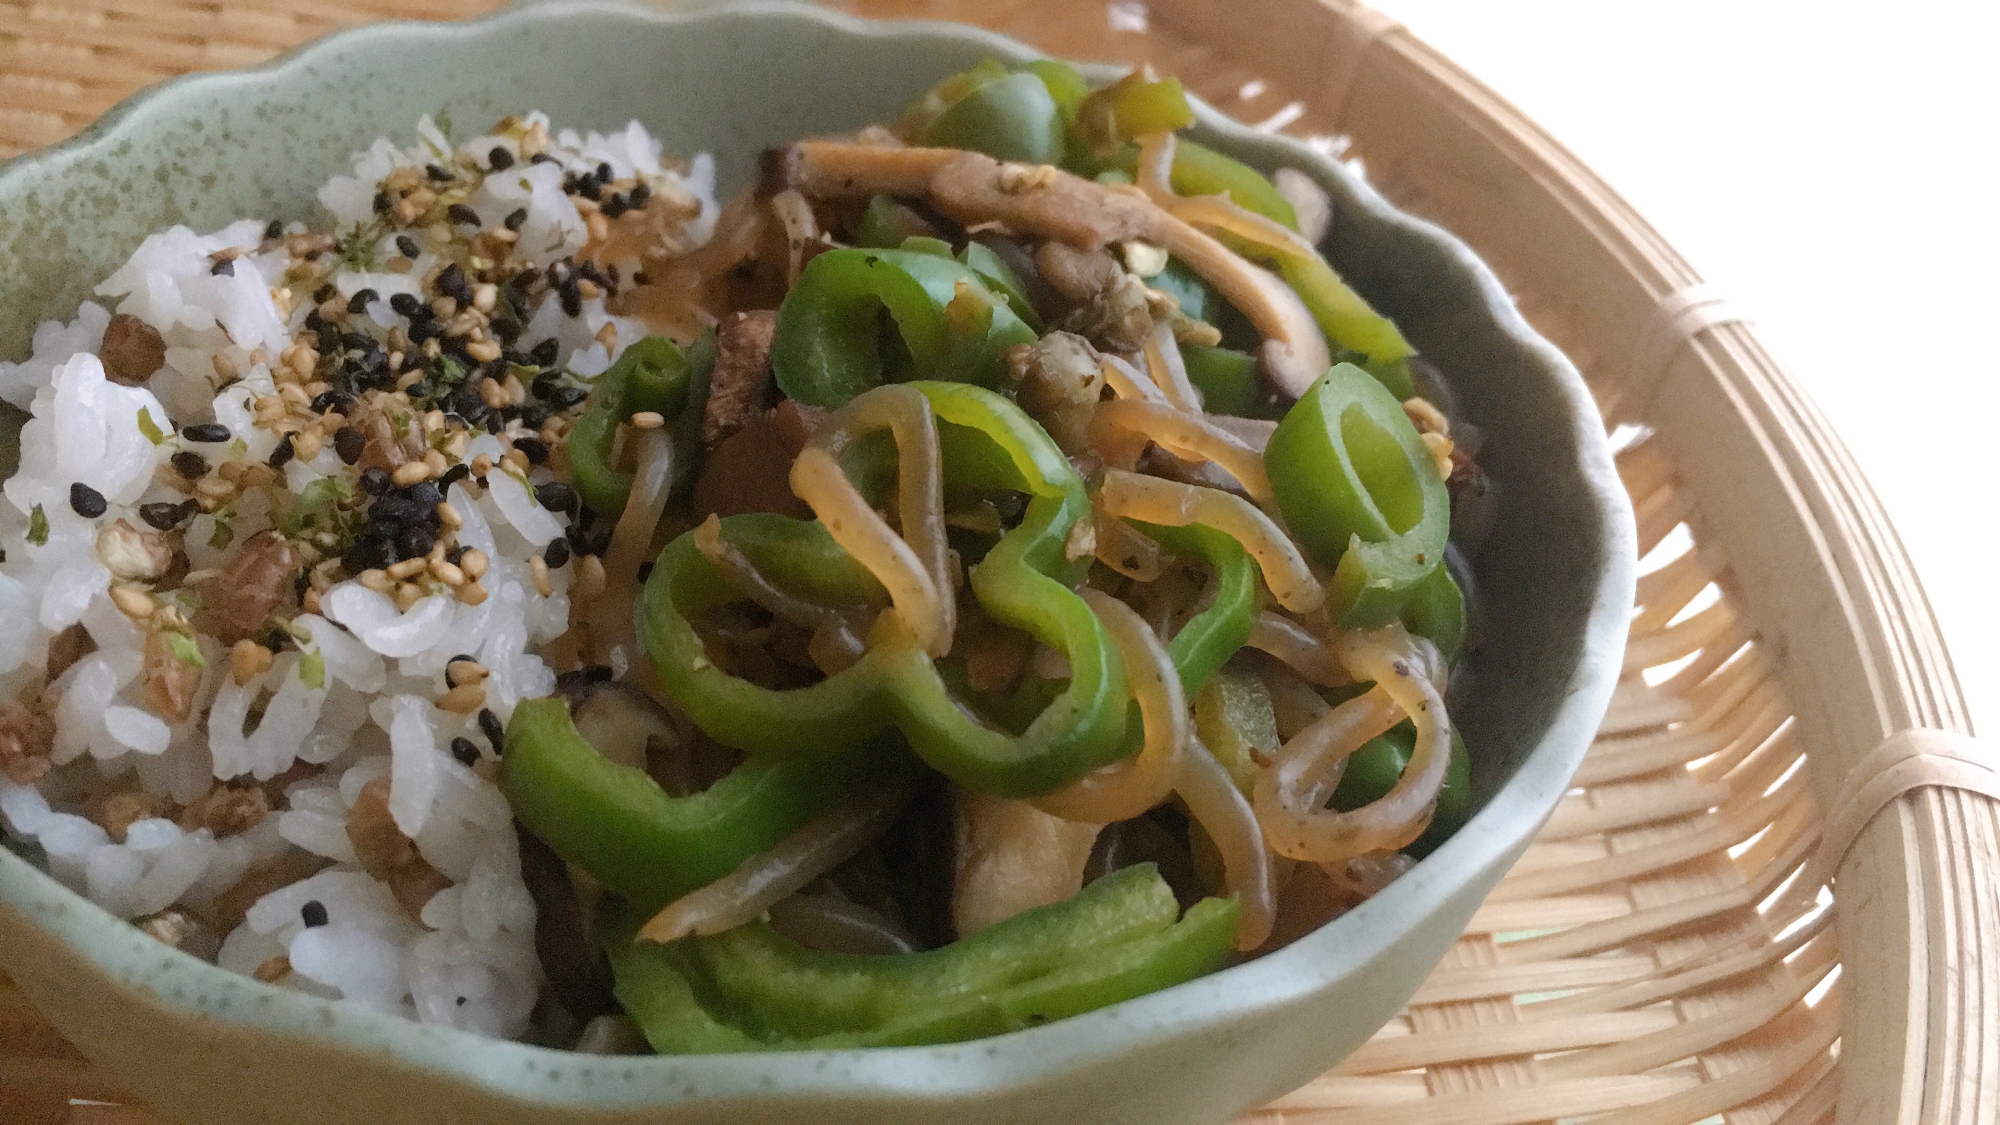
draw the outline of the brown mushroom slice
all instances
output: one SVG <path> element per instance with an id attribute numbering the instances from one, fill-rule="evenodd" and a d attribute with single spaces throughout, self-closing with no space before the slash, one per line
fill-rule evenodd
<path id="1" fill-rule="evenodd" d="M 1052 167 L 1004 163 L 979 153 L 944 149 L 884 148 L 827 142 L 805 142 L 773 155 L 772 166 L 784 175 L 784 185 L 810 195 L 921 194 L 944 215 L 968 226 L 996 220 L 1015 232 L 1058 240 L 1088 252 L 1133 239 L 1161 245 L 1211 285 L 1267 339 L 1260 357 L 1273 383 L 1296 398 L 1330 367 L 1330 352 L 1323 334 L 1299 298 L 1278 277 L 1232 252 L 1225 245 L 1136 192 L 1095 183 Z"/>
<path id="2" fill-rule="evenodd" d="M 932 177 L 960 151 L 940 148 L 883 146 L 831 141 L 806 141 L 765 153 L 764 190 L 773 193 L 790 188 L 814 198 L 884 194 L 922 197 L 928 190 Z"/>
<path id="3" fill-rule="evenodd" d="M 572 720 L 579 734 L 608 761 L 651 773 L 672 794 L 679 796 L 695 791 L 684 762 L 688 757 L 686 741 L 663 705 L 637 689 L 615 682 L 585 681 L 562 692 L 570 704 Z"/>
<path id="4" fill-rule="evenodd" d="M 535 945 L 540 964 L 558 1001 L 572 1017 L 582 1022 L 617 1011 L 608 960 L 597 938 L 565 864 L 547 844 L 517 825 L 523 882 L 536 906 Z"/>
<path id="5" fill-rule="evenodd" d="M 1293 398 L 1301 397 L 1331 365 L 1331 353 L 1319 326 L 1298 296 L 1280 278 L 1229 250 L 1222 243 L 1183 220 L 1163 213 L 1159 242 L 1218 291 L 1227 302 L 1239 310 L 1266 339 L 1259 353 L 1261 366 L 1274 385 Z"/>

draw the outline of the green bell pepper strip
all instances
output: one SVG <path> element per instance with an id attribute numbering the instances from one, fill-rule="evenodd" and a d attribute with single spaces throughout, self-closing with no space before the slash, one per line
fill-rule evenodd
<path id="1" fill-rule="evenodd" d="M 1413 751 L 1416 735 L 1414 726 L 1406 721 L 1364 744 L 1350 759 L 1330 802 L 1337 809 L 1348 812 L 1381 798 L 1397 783 Z M 1471 771 L 1468 750 L 1455 728 L 1445 780 L 1440 790 L 1433 816 L 1425 832 L 1403 850 L 1420 858 L 1427 855 L 1466 822 L 1471 813 Z"/>
<path id="2" fill-rule="evenodd" d="M 979 151 L 1000 160 L 1055 165 L 1064 158 L 1067 147 L 1068 129 L 1058 105 L 1042 77 L 1031 73 L 1010 73 L 978 84 L 911 136 L 914 144 Z"/>
<path id="3" fill-rule="evenodd" d="M 1401 401 L 1417 393 L 1407 360 L 1417 352 L 1391 320 L 1381 315 L 1340 277 L 1317 251 L 1302 248 L 1280 250 L 1220 232 L 1217 238 L 1242 256 L 1271 266 L 1296 294 L 1334 347 L 1366 357 L 1356 362 Z"/>
<path id="4" fill-rule="evenodd" d="M 968 69 L 951 75 L 941 80 L 907 109 L 899 125 L 899 131 L 905 138 L 913 138 L 922 134 L 951 106 L 979 87 L 1006 76 L 1010 71 L 999 59 L 989 58 Z"/>
<path id="5" fill-rule="evenodd" d="M 1220 297 L 1210 285 L 1177 259 L 1169 259 L 1165 268 L 1159 273 L 1144 279 L 1146 285 L 1174 297 L 1181 311 L 1192 319 L 1214 323 L 1224 306 Z"/>
<path id="6" fill-rule="evenodd" d="M 786 395 L 804 404 L 832 408 L 881 383 L 923 378 L 996 386 L 1003 380 L 1001 354 L 1012 346 L 1035 342 L 1036 334 L 975 271 L 949 257 L 917 251 L 848 248 L 829 251 L 813 257 L 780 305 L 772 353 L 775 380 Z M 885 310 L 893 321 L 898 345 L 885 349 L 879 318 Z"/>
<path id="7" fill-rule="evenodd" d="M 1288 412 L 1270 439 L 1265 456 L 1276 503 L 1294 537 L 1323 565 L 1335 568 L 1328 590 L 1329 609 L 1343 627 L 1377 627 L 1398 615 L 1420 585 L 1442 566 L 1449 529 L 1449 496 L 1432 460 L 1400 404 L 1380 383 L 1350 363 L 1334 366 Z"/>
<path id="8" fill-rule="evenodd" d="M 844 1048 L 942 1043 L 1007 1032 L 1089 1011 L 1190 980 L 1222 966 L 1230 958 L 1237 908 L 1234 900 L 1206 899 L 1181 916 L 1171 891 L 1150 864 L 1106 875 L 1065 902 L 1025 912 L 945 947 L 920 953 L 879 956 L 835 954 L 804 949 L 759 923 L 663 946 L 629 940 L 629 927 L 615 932 L 609 943 L 617 998 L 657 1051 L 664 1054 Z"/>
<path id="9" fill-rule="evenodd" d="M 684 534 L 662 552 L 643 593 L 639 610 L 642 639 L 664 689 L 710 737 L 749 751 L 809 756 L 851 750 L 894 725 L 921 759 L 960 783 L 1000 795 L 1023 797 L 1045 793 L 1125 754 L 1128 694 L 1124 665 L 1096 617 L 1072 589 L 1087 563 L 1070 564 L 1064 550 L 1072 526 L 1091 511 L 1082 481 L 1049 436 L 1017 406 L 995 393 L 965 384 L 918 382 L 937 417 L 947 489 L 1021 491 L 1031 496 L 1024 516 L 968 575 L 972 592 L 989 617 L 1022 630 L 1066 655 L 1072 673 L 1067 688 L 1017 737 L 977 721 L 953 699 L 935 664 L 904 630 L 879 630 L 857 663 L 808 687 L 776 691 L 730 675 L 710 663 L 691 621 L 705 609 L 740 598 Z M 794 565 L 806 572 L 846 557 L 822 530 L 798 533 Z M 724 533 L 733 537 L 737 522 L 724 520 Z"/>
<path id="10" fill-rule="evenodd" d="M 1247 352 L 1227 348 L 1190 345 L 1182 348 L 1184 365 L 1191 383 L 1201 392 L 1205 409 L 1210 413 L 1273 420 L 1283 415 L 1284 408 L 1269 389 L 1260 374 L 1256 357 Z"/>
<path id="11" fill-rule="evenodd" d="M 1216 592 L 1211 604 L 1186 622 L 1167 644 L 1168 654 L 1178 672 L 1186 698 L 1194 699 L 1214 673 L 1247 642 L 1257 608 L 1260 571 L 1239 542 L 1224 533 L 1202 525 L 1173 527 L 1136 522 L 1132 525 L 1170 551 L 1199 554 L 1215 574 Z"/>
<path id="12" fill-rule="evenodd" d="M 676 452 L 699 450 L 699 441 L 682 441 L 690 415 L 697 429 L 714 355 L 713 334 L 706 334 L 686 352 L 665 336 L 649 336 L 629 346 L 598 379 L 586 407 L 568 436 L 567 447 L 576 488 L 593 511 L 613 516 L 622 511 L 632 484 L 632 474 L 614 469 L 610 463 L 618 426 L 635 412 L 653 411 L 676 420 Z M 687 466 L 675 465 L 676 484 L 692 472 L 692 457 L 686 457 Z"/>
<path id="13" fill-rule="evenodd" d="M 1144 135 L 1177 131 L 1194 123 L 1194 113 L 1181 83 L 1174 77 L 1150 79 L 1143 70 L 1134 70 L 1115 82 L 1091 93 L 1076 109 L 1075 126 L 1083 148 L 1101 169 L 1115 161 L 1121 149 Z"/>
<path id="14" fill-rule="evenodd" d="M 1074 122 L 1079 108 L 1091 92 L 1085 78 L 1072 66 L 1059 60 L 1041 59 L 1021 64 L 1019 70 L 1040 77 L 1066 122 Z"/>
<path id="15" fill-rule="evenodd" d="M 1178 196 L 1226 195 L 1240 207 L 1270 219 L 1294 231 L 1298 230 L 1296 211 L 1267 177 L 1249 165 L 1185 138 L 1176 138 L 1174 159 L 1169 171 L 1169 184 Z M 1129 175 L 1136 174 L 1137 146 L 1119 150 L 1110 166 Z"/>
<path id="16" fill-rule="evenodd" d="M 813 757 L 752 756 L 702 793 L 672 798 L 642 770 L 608 761 L 576 730 L 565 701 L 554 697 L 522 701 L 508 723 L 501 781 L 517 819 L 567 861 L 576 864 L 648 915 L 676 898 L 726 875 L 748 858 L 769 849 L 814 816 L 836 804 L 864 780 L 911 768 L 900 751 Z"/>
<path id="17" fill-rule="evenodd" d="M 912 209 L 886 194 L 877 194 L 872 197 L 854 231 L 854 244 L 859 247 L 885 249 L 902 247 L 907 239 L 921 237 L 928 226 Z"/>
<path id="18" fill-rule="evenodd" d="M 933 237 L 916 235 L 904 238 L 898 248 L 904 251 L 926 253 L 957 262 L 974 272 L 995 294 L 1004 298 L 1011 309 L 1039 336 L 1044 326 L 1026 295 L 1026 286 L 1019 276 L 989 247 L 976 241 L 968 241 L 963 249 L 954 257 L 949 243 Z"/>
<path id="19" fill-rule="evenodd" d="M 1412 635 L 1423 637 L 1435 644 L 1449 666 L 1455 664 L 1461 652 L 1467 627 L 1467 619 L 1463 593 L 1446 566 L 1441 565 L 1413 588 L 1401 612 L 1401 620 Z"/>

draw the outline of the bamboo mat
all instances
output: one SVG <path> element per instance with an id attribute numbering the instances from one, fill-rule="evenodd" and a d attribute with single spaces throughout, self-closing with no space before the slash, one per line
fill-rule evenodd
<path id="1" fill-rule="evenodd" d="M 1742 616 L 1742 586 L 1711 541 L 1662 441 L 1638 425 L 1618 430 L 1619 466 L 1638 513 L 1643 566 L 1624 677 L 1595 748 L 1550 823 L 1403 1014 L 1331 1073 L 1243 1119 L 1238 1125 L 1497 1125 L 1575 1119 L 1630 1125 L 1814 1125 L 1834 1119 L 1841 998 L 1838 941 L 1827 896 L 1791 885 L 1813 852 L 1821 820 L 1804 745 L 1771 654 Z M 29 150 L 69 135 L 137 86 L 186 70 L 247 65 L 329 30 L 389 15 L 462 16 L 488 7 L 482 0 L 110 0 L 0 0 L 0 153 Z M 1157 63 L 1239 118 L 1339 147 L 1331 132 L 1348 79 L 1336 75 L 1310 103 L 1214 48 L 1216 9 L 1162 2 L 1172 22 L 1131 1 L 953 3 L 885 0 L 838 5 L 880 16 L 969 18 L 1059 53 Z M 7 1125 L 160 1125 L 44 1023 L 18 991 L 0 977 L 0 1123 Z M 1575 302 L 1559 286 L 1509 277 L 1531 319 L 1569 346 Z M 1312 36 L 1267 29 L 1275 74 L 1317 64 Z M 1421 180 L 1388 175 L 1377 186 L 1419 212 L 1439 210 Z M 1571 349 L 1594 385 L 1617 389 L 1616 357 Z M 1379 31 L 1349 9 L 1334 30 L 1349 35 Z"/>

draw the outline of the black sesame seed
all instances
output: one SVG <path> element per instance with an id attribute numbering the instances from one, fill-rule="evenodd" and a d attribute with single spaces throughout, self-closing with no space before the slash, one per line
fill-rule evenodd
<path id="1" fill-rule="evenodd" d="M 423 311 L 427 311 L 423 303 L 416 295 L 406 292 L 398 292 L 388 299 L 393 311 L 407 318 L 414 319 L 421 317 Z"/>
<path id="2" fill-rule="evenodd" d="M 352 465 L 358 462 L 365 449 L 367 439 L 360 429 L 352 426 L 344 426 L 333 435 L 333 442 L 336 453 L 344 464 Z"/>
<path id="3" fill-rule="evenodd" d="M 574 194 L 596 201 L 601 197 L 602 190 L 598 181 L 591 177 L 584 177 L 575 183 Z"/>
<path id="4" fill-rule="evenodd" d="M 281 468 L 294 459 L 296 453 L 294 443 L 296 436 L 296 431 L 287 431 L 280 437 L 279 441 L 266 462 L 273 468 Z"/>
<path id="5" fill-rule="evenodd" d="M 414 525 L 405 529 L 398 538 L 396 545 L 401 558 L 418 558 L 428 555 L 435 543 L 435 536 L 429 529 L 419 525 Z"/>
<path id="6" fill-rule="evenodd" d="M 617 219 L 630 209 L 627 199 L 623 194 L 614 193 L 601 205 L 600 210 L 606 219 Z"/>
<path id="7" fill-rule="evenodd" d="M 450 745 L 452 754 L 454 758 L 464 765 L 471 766 L 480 758 L 479 748 L 469 739 L 462 736 L 452 738 Z"/>
<path id="8" fill-rule="evenodd" d="M 453 177 L 452 173 L 439 165 L 433 163 L 426 165 L 426 176 L 434 182 L 443 183 L 451 181 Z"/>
<path id="9" fill-rule="evenodd" d="M 439 487 L 447 490 L 452 486 L 470 476 L 471 470 L 469 465 L 461 463 L 449 468 L 438 480 Z"/>
<path id="10" fill-rule="evenodd" d="M 549 482 L 535 487 L 536 496 L 541 506 L 550 511 L 560 513 L 573 510 L 577 501 L 576 493 L 571 487 L 560 482 Z"/>
<path id="11" fill-rule="evenodd" d="M 559 350 L 559 343 L 557 339 L 551 338 L 538 343 L 531 351 L 530 356 L 536 366 L 546 368 L 552 366 L 556 361 Z"/>
<path id="12" fill-rule="evenodd" d="M 507 230 L 518 232 L 528 217 L 528 212 L 526 208 L 521 208 L 512 212 L 503 219 L 503 224 Z"/>
<path id="13" fill-rule="evenodd" d="M 514 154 L 504 147 L 495 145 L 488 155 L 491 169 L 495 171 L 502 171 L 511 167 L 515 162 Z"/>
<path id="14" fill-rule="evenodd" d="M 498 717 L 491 709 L 482 708 L 478 714 L 478 724 L 496 751 L 502 751 L 504 747 L 505 729 Z"/>
<path id="15" fill-rule="evenodd" d="M 179 524 L 181 517 L 181 505 L 173 502 L 156 502 L 141 505 L 138 512 L 143 522 L 160 531 L 170 531 Z"/>
<path id="16" fill-rule="evenodd" d="M 452 222 L 477 227 L 481 225 L 482 221 L 476 211 L 468 205 L 461 203 L 454 203 L 447 208 L 447 216 Z"/>
<path id="17" fill-rule="evenodd" d="M 379 295 L 374 288 L 363 288 L 355 293 L 347 304 L 348 311 L 352 314 L 359 315 L 365 313 L 369 304 L 379 299 Z"/>
<path id="18" fill-rule="evenodd" d="M 304 924 L 307 928 L 315 928 L 327 925 L 329 920 L 328 911 L 324 904 L 317 900 L 312 900 L 305 903 L 301 909 L 301 917 Z"/>
<path id="19" fill-rule="evenodd" d="M 435 283 L 437 290 L 462 304 L 471 304 L 472 297 L 463 269 L 456 263 L 451 263 L 438 276 Z"/>
<path id="20" fill-rule="evenodd" d="M 214 263 L 211 267 L 210 273 L 214 276 L 233 276 L 235 272 L 235 259 L 222 259 Z"/>
<path id="21" fill-rule="evenodd" d="M 655 565 L 653 560 L 648 560 L 639 566 L 637 572 L 637 579 L 639 583 L 644 584 L 649 578 L 653 570 Z"/>
<path id="22" fill-rule="evenodd" d="M 548 461 L 549 453 L 547 445 L 537 437 L 523 435 L 514 440 L 514 447 L 522 452 L 532 465 L 539 465 Z"/>
<path id="23" fill-rule="evenodd" d="M 455 566 L 460 565 L 465 554 L 469 548 L 462 545 L 452 547 L 445 552 L 445 560 Z"/>
<path id="24" fill-rule="evenodd" d="M 363 470 L 359 479 L 360 486 L 364 493 L 379 497 L 389 489 L 392 483 L 391 474 L 386 470 L 378 466 L 372 466 Z"/>
<path id="25" fill-rule="evenodd" d="M 380 496 L 370 508 L 369 517 L 371 522 L 386 528 L 399 528 L 417 523 L 423 519 L 424 507 L 405 493 L 399 492 L 389 492 Z"/>
<path id="26" fill-rule="evenodd" d="M 260 644 L 274 653 L 282 653 L 292 646 L 292 639 L 289 633 L 279 626 L 271 626 L 260 639 Z"/>
<path id="27" fill-rule="evenodd" d="M 194 452 L 183 450 L 172 455 L 170 463 L 176 472 L 187 480 L 197 480 L 206 475 L 210 466 L 206 459 Z"/>
<path id="28" fill-rule="evenodd" d="M 601 183 L 609 183 L 614 177 L 613 170 L 609 162 L 600 162 L 595 171 L 595 178 Z"/>
<path id="29" fill-rule="evenodd" d="M 387 191 L 378 191 L 373 198 L 373 210 L 377 213 L 386 213 L 392 210 L 395 202 Z"/>
<path id="30" fill-rule="evenodd" d="M 538 153 L 530 158 L 530 164 L 551 163 L 555 163 L 555 158 L 546 153 Z"/>
<path id="31" fill-rule="evenodd" d="M 412 322 L 407 330 L 407 334 L 414 345 L 421 346 L 425 341 L 440 336 L 443 330 L 433 319 L 412 317 Z M 413 391 L 411 397 L 420 397 Z"/>
<path id="32" fill-rule="evenodd" d="M 423 481 L 408 487 L 403 494 L 410 500 L 421 507 L 423 516 L 435 522 L 435 506 L 444 499 L 438 485 L 429 481 Z"/>
<path id="33" fill-rule="evenodd" d="M 220 423 L 213 422 L 188 425 L 182 428 L 180 432 L 183 439 L 196 443 L 214 444 L 229 441 L 232 435 L 228 427 Z"/>
<path id="34" fill-rule="evenodd" d="M 264 232 L 264 240 L 269 241 L 275 241 L 283 236 L 284 229 L 281 221 L 274 219 L 267 223 Z"/>
<path id="35" fill-rule="evenodd" d="M 560 297 L 562 309 L 568 317 L 573 318 L 580 317 L 582 310 L 582 297 L 576 288 L 570 286 L 564 288 L 561 292 Z"/>
<path id="36" fill-rule="evenodd" d="M 511 348 L 523 330 L 523 326 L 517 321 L 509 319 L 497 319 L 490 322 L 488 329 L 493 336 L 498 339 L 504 348 Z"/>
<path id="37" fill-rule="evenodd" d="M 571 547 L 566 537 L 556 537 L 549 542 L 543 553 L 544 562 L 550 569 L 559 569 L 569 563 L 571 556 Z"/>
<path id="38" fill-rule="evenodd" d="M 339 389 L 330 389 L 321 393 L 310 401 L 310 408 L 314 413 L 324 414 L 351 404 L 354 397 Z"/>
<path id="39" fill-rule="evenodd" d="M 399 234 L 395 240 L 397 247 L 404 257 L 415 260 L 420 254 L 420 247 L 414 238 L 407 234 Z"/>
<path id="40" fill-rule="evenodd" d="M 650 200 L 652 191 L 648 183 L 640 182 L 634 186 L 629 194 L 628 201 L 633 209 L 643 209 Z"/>
<path id="41" fill-rule="evenodd" d="M 358 575 L 367 570 L 384 568 L 393 561 L 393 542 L 378 535 L 368 534 L 357 538 L 342 556 L 342 566 L 352 575 Z"/>
<path id="42" fill-rule="evenodd" d="M 653 279 L 644 269 L 640 270 L 635 270 L 632 276 L 633 283 L 637 285 L 649 285 Z"/>

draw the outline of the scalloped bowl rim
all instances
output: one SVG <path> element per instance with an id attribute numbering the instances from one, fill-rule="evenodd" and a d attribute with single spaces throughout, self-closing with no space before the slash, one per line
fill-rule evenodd
<path id="1" fill-rule="evenodd" d="M 580 1074 L 575 1053 L 497 1039 L 355 1009 L 255 981 L 176 952 L 164 959 L 159 944 L 4 849 L 0 849 L 0 904 L 23 913 L 103 970 L 173 1006 L 168 980 L 197 981 L 203 994 L 255 1002 L 201 1005 L 210 1018 L 327 1040 L 479 1084 L 497 1093 L 534 1102 L 621 1108 L 781 1094 L 789 1098 L 894 1093 L 951 1100 L 1084 1071 L 1144 1043 L 1236 1020 L 1325 987 L 1406 937 L 1395 917 L 1426 914 L 1452 895 L 1465 880 L 1444 876 L 1455 867 L 1471 873 L 1525 845 L 1566 788 L 1608 705 L 1623 652 L 1636 558 L 1631 512 L 1610 459 L 1593 400 L 1571 363 L 1529 326 L 1489 268 L 1450 233 L 1398 211 L 1362 183 L 1358 202 L 1378 219 L 1412 229 L 1444 246 L 1478 279 L 1492 320 L 1547 368 L 1578 429 L 1579 470 L 1605 524 L 1601 572 L 1567 695 L 1509 780 L 1427 861 L 1351 912 L 1282 950 L 1159 993 L 1023 1031 L 942 1046 L 735 1055 L 619 1057 L 617 1063 L 640 1070 L 634 1082 L 594 1084 Z M 744 11 L 817 21 L 847 35 L 892 38 L 917 34 L 963 38 L 1010 59 L 1043 57 L 1019 42 L 981 29 L 934 21 L 869 21 L 782 0 L 755 0 L 662 11 L 606 0 L 568 4 L 537 3 L 459 24 L 394 20 L 343 30 L 253 69 L 185 75 L 139 91 L 68 142 L 0 164 L 0 191 L 27 167 L 72 162 L 107 151 L 158 113 L 171 113 L 175 94 L 189 88 L 257 87 L 284 82 L 292 72 L 380 37 L 421 36 L 445 45 L 471 41 L 570 10 L 618 15 L 657 24 L 678 24 Z M 1263 154 L 1324 170 L 1334 161 L 1300 142 L 1254 131 L 1198 104 L 1201 124 Z M 1170 1008 L 1185 1013 L 1164 1024 L 1146 1018 Z"/>

